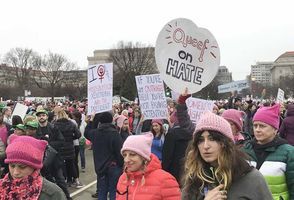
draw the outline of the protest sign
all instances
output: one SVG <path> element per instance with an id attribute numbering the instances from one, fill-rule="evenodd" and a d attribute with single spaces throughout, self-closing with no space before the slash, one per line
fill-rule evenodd
<path id="1" fill-rule="evenodd" d="M 104 64 L 90 65 L 88 68 L 88 113 L 91 114 L 99 113 L 112 110 L 112 106 L 113 84 L 113 64 L 111 63 L 108 63 Z"/>
<path id="2" fill-rule="evenodd" d="M 208 111 L 210 111 L 212 112 L 214 106 L 214 102 L 212 101 L 205 100 L 196 98 L 194 98 L 191 97 L 186 100 L 186 104 L 188 108 L 188 113 L 190 117 L 191 121 L 192 121 L 197 124 L 197 123 L 199 119 L 202 114 Z"/>
<path id="3" fill-rule="evenodd" d="M 223 93 L 235 91 L 241 91 L 241 90 L 249 87 L 249 84 L 247 80 L 238 80 L 240 81 L 236 81 L 221 85 L 218 86 L 218 93 Z"/>
<path id="4" fill-rule="evenodd" d="M 139 100 L 142 113 L 144 115 L 144 119 L 158 119 L 167 118 L 167 104 L 165 95 L 163 82 L 161 79 L 159 74 L 153 74 L 151 75 L 146 75 L 136 76 L 136 82 Z"/>
<path id="5" fill-rule="evenodd" d="M 23 119 L 24 119 L 28 109 L 28 106 L 18 103 L 17 103 L 14 108 L 13 111 L 12 116 L 17 115 L 21 117 Z"/>
<path id="6" fill-rule="evenodd" d="M 113 96 L 112 100 L 112 104 L 115 105 L 117 105 L 121 103 L 121 100 L 119 96 Z"/>
<path id="7" fill-rule="evenodd" d="M 284 91 L 283 90 L 279 88 L 278 90 L 277 97 L 277 102 L 282 103 L 284 102 Z"/>
<path id="8" fill-rule="evenodd" d="M 207 29 L 198 27 L 190 20 L 182 18 L 178 18 L 167 23 L 163 28 L 159 34 L 156 42 L 155 53 L 156 63 L 160 73 L 161 77 L 168 86 L 173 90 L 180 93 L 187 87 L 189 93 L 194 93 L 199 91 L 206 86 L 213 80 L 217 73 L 220 62 L 220 51 L 216 40 L 212 34 Z"/>

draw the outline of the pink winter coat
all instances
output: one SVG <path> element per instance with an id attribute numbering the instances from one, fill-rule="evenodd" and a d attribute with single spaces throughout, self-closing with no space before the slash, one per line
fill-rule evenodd
<path id="1" fill-rule="evenodd" d="M 120 177 L 117 185 L 117 189 L 120 194 L 116 193 L 116 200 L 127 200 L 125 199 L 132 200 L 181 200 L 181 195 L 180 191 L 179 186 L 175 178 L 170 174 L 161 169 L 161 165 L 159 160 L 155 155 L 151 154 L 151 160 L 147 167 L 144 177 L 145 181 L 142 186 L 142 180 L 143 174 L 141 171 L 135 172 L 128 172 L 129 179 L 127 182 L 127 174 L 123 173 Z"/>

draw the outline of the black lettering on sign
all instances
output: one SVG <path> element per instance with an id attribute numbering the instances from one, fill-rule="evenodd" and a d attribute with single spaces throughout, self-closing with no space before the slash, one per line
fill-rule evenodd
<path id="1" fill-rule="evenodd" d="M 198 85 L 200 85 L 202 84 L 202 80 L 201 80 L 204 69 L 200 67 L 196 67 L 190 64 L 180 63 L 176 60 L 174 60 L 171 58 L 169 58 L 168 61 L 166 69 L 166 74 L 170 75 L 175 78 L 183 80 L 187 82 L 192 82 Z"/>

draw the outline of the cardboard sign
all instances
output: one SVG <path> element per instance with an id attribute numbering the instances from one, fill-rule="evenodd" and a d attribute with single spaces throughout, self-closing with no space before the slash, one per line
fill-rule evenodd
<path id="1" fill-rule="evenodd" d="M 160 119 L 167 118 L 167 103 L 165 95 L 163 82 L 161 79 L 159 74 L 154 74 L 152 75 L 146 75 L 136 76 L 136 82 L 139 100 L 142 113 L 144 115 L 144 119 Z"/>
<path id="2" fill-rule="evenodd" d="M 284 91 L 283 90 L 279 88 L 278 90 L 277 97 L 277 102 L 282 103 L 284 102 Z"/>
<path id="3" fill-rule="evenodd" d="M 182 18 L 178 18 L 171 21 L 165 25 L 159 34 L 156 42 L 155 53 L 156 63 L 160 73 L 161 77 L 168 86 L 173 90 L 180 93 L 184 91 L 185 87 L 187 87 L 189 93 L 194 93 L 199 91 L 206 86 L 213 80 L 217 73 L 220 62 L 220 51 L 216 40 L 212 34 L 207 29 L 198 27 L 190 20 Z"/>
<path id="4" fill-rule="evenodd" d="M 88 68 L 88 113 L 91 114 L 99 113 L 112 110 L 112 106 L 113 84 L 113 64 L 111 63 L 108 63 L 104 64 L 90 65 Z"/>
<path id="5" fill-rule="evenodd" d="M 12 115 L 12 116 L 17 115 L 21 117 L 23 119 L 24 119 L 28 109 L 28 106 L 18 103 L 17 103 L 14 108 Z"/>
<path id="6" fill-rule="evenodd" d="M 219 85 L 218 88 L 218 93 L 223 93 L 235 91 L 241 91 L 242 89 L 249 88 L 249 84 L 247 80 L 241 80 L 239 81 L 231 82 L 223 85 Z"/>
<path id="7" fill-rule="evenodd" d="M 190 116 L 191 121 L 192 121 L 197 124 L 197 123 L 199 119 L 202 114 L 208 111 L 213 111 L 214 103 L 215 102 L 211 101 L 195 98 L 194 98 L 191 97 L 186 100 L 186 104 L 188 108 L 188 113 Z"/>

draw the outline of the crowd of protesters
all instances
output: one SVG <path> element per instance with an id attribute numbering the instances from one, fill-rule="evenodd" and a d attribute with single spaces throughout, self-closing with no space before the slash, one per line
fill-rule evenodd
<path id="1" fill-rule="evenodd" d="M 99 200 L 130 199 L 166 199 L 170 200 L 179 199 L 195 200 L 242 199 L 274 199 L 283 200 L 294 199 L 294 104 L 287 102 L 283 104 L 272 101 L 244 99 L 237 96 L 232 97 L 225 101 L 215 101 L 213 111 L 203 114 L 195 125 L 190 119 L 185 101 L 191 96 L 185 90 L 176 101 L 168 100 L 168 116 L 163 119 L 145 119 L 138 103 L 124 103 L 113 105 L 112 111 L 95 114 L 87 113 L 87 101 L 48 103 L 22 102 L 29 107 L 24 119 L 17 115 L 12 116 L 14 102 L 0 103 L 0 150 L 1 178 L 0 185 L 1 195 L 25 197 L 14 184 L 31 189 L 27 184 L 28 177 L 32 177 L 36 188 L 31 194 L 35 199 L 46 199 L 54 194 L 46 194 L 45 187 L 52 187 L 55 195 L 59 195 L 58 199 L 71 199 L 68 189 L 70 187 L 80 188 L 84 186 L 79 177 L 80 173 L 86 171 L 85 149 L 87 143 L 93 151 L 94 168 L 97 178 L 97 192 L 91 196 Z M 34 158 L 29 157 L 21 159 L 13 153 L 23 141 L 37 145 L 29 151 L 39 151 L 38 157 Z M 21 176 L 14 176 L 15 170 L 20 171 Z M 11 186 L 7 189 L 7 182 L 12 182 Z"/>

